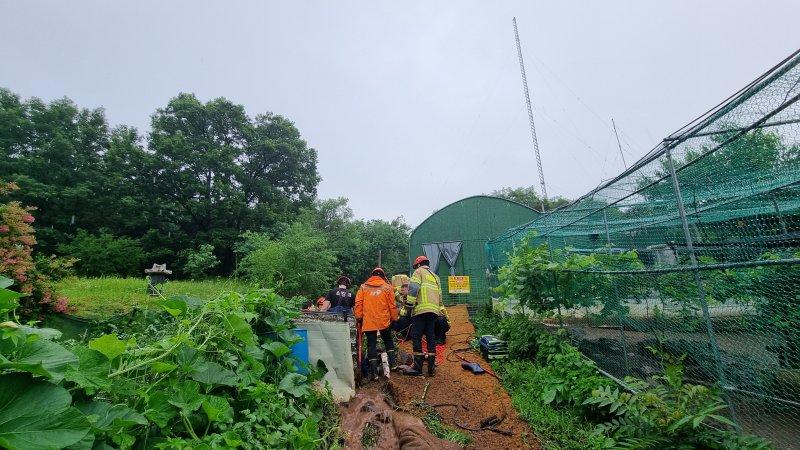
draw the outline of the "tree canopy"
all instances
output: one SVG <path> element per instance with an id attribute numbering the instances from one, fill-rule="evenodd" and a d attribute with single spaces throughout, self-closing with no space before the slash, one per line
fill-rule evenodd
<path id="1" fill-rule="evenodd" d="M 507 187 L 497 190 L 491 192 L 490 195 L 511 200 L 529 207 L 541 212 L 542 206 L 542 200 L 532 185 L 527 187 L 519 187 L 515 188 Z M 569 203 L 570 201 L 564 197 L 556 196 L 557 197 L 548 198 L 544 205 L 545 211 L 549 211 Z"/>
<path id="2" fill-rule="evenodd" d="M 155 262 L 169 264 L 179 276 L 230 275 L 253 248 L 255 234 L 275 245 L 282 253 L 281 275 L 288 294 L 313 293 L 333 283 L 336 274 L 346 274 L 360 281 L 378 263 L 379 252 L 388 272 L 404 272 L 410 228 L 399 218 L 391 222 L 354 220 L 346 199 L 317 200 L 317 152 L 303 140 L 300 132 L 290 120 L 271 111 L 249 117 L 242 106 L 220 97 L 204 103 L 192 94 L 180 93 L 152 115 L 150 131 L 145 134 L 130 126 L 110 127 L 102 108 L 86 109 L 65 98 L 46 103 L 36 98 L 24 100 L 7 89 L 0 88 L 0 179 L 16 182 L 20 189 L 4 194 L 4 199 L 35 208 L 39 252 L 79 258 L 74 268 L 82 275 L 136 275 Z M 285 272 L 300 269 L 313 272 L 320 282 L 299 279 Z M 249 257 L 250 271 L 256 256 Z"/>

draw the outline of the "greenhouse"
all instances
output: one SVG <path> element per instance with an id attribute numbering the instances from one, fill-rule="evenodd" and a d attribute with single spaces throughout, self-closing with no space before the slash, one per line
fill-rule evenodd
<path id="1" fill-rule="evenodd" d="M 538 212 L 524 205 L 501 198 L 481 195 L 466 198 L 450 204 L 435 212 L 425 220 L 412 232 L 409 243 L 409 265 L 412 265 L 414 258 L 423 254 L 429 257 L 432 269 L 440 276 L 446 304 L 465 303 L 473 305 L 487 302 L 490 298 L 489 291 L 488 267 L 485 247 L 488 241 L 511 227 L 528 222 L 539 216 Z"/>

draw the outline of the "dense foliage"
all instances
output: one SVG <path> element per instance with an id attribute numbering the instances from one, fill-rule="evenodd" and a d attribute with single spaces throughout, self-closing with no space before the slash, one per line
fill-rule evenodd
<path id="1" fill-rule="evenodd" d="M 539 314 L 550 314 L 558 308 L 569 308 L 589 306 L 602 302 L 603 308 L 601 313 L 606 316 L 620 311 L 622 298 L 633 299 L 643 298 L 647 292 L 647 286 L 639 282 L 631 282 L 630 275 L 616 275 L 612 277 L 601 272 L 611 270 L 637 270 L 645 267 L 634 250 L 615 254 L 611 251 L 588 254 L 575 253 L 567 249 L 551 249 L 546 243 L 534 247 L 528 245 L 526 239 L 515 254 L 509 258 L 509 263 L 499 269 L 500 284 L 498 290 L 503 297 L 518 300 L 521 305 Z"/>
<path id="2" fill-rule="evenodd" d="M 110 127 L 102 109 L 81 109 L 67 98 L 47 103 L 35 98 L 26 100 L 0 87 L 0 177 L 14 182 L 22 189 L 6 193 L 7 200 L 37 208 L 38 252 L 45 256 L 56 254 L 78 259 L 74 269 L 81 275 L 139 275 L 154 263 L 166 263 L 176 277 L 195 278 L 234 273 L 245 254 L 236 252 L 248 232 L 261 234 L 275 241 L 295 239 L 290 231 L 296 222 L 307 224 L 335 255 L 332 269 L 325 263 L 320 271 L 328 278 L 339 272 L 362 280 L 380 260 L 390 273 L 405 272 L 409 227 L 399 218 L 393 221 L 355 221 L 345 199 L 316 200 L 318 182 L 317 152 L 304 141 L 294 123 L 272 112 L 249 117 L 243 107 L 221 97 L 204 103 L 191 94 L 180 94 L 154 113 L 147 136 L 128 126 Z M 319 295 L 319 286 L 305 286 L 304 295 Z M 284 280 L 297 275 L 281 269 Z M 334 279 L 326 279 L 324 288 L 329 288 Z"/>
<path id="3" fill-rule="evenodd" d="M 12 280 L 11 288 L 15 291 L 26 295 L 22 297 L 20 312 L 24 318 L 40 318 L 48 312 L 64 312 L 67 307 L 67 300 L 63 297 L 59 297 L 53 292 L 51 275 L 61 276 L 68 272 L 69 268 L 74 261 L 54 258 L 34 258 L 33 250 L 37 242 L 32 224 L 35 220 L 32 213 L 35 208 L 23 206 L 18 200 L 0 204 L 0 275 Z M 0 197 L 18 189 L 15 183 L 6 183 L 0 180 Z"/>
<path id="4" fill-rule="evenodd" d="M 521 415 L 528 421 L 546 448 L 575 449 L 730 449 L 770 449 L 763 439 L 721 430 L 717 427 L 732 424 L 719 412 L 727 407 L 717 391 L 708 387 L 683 383 L 681 360 L 662 355 L 664 374 L 645 381 L 629 377 L 625 383 L 633 392 L 622 389 L 600 374 L 593 362 L 585 358 L 567 339 L 563 331 L 553 336 L 523 314 L 504 316 L 486 306 L 474 320 L 478 334 L 496 334 L 508 342 L 510 361 L 495 366 Z"/>
<path id="5" fill-rule="evenodd" d="M 146 323 L 128 333 L 103 335 L 70 349 L 58 342 L 58 330 L 33 328 L 9 320 L 20 294 L 0 288 L 0 343 L 0 405 L 0 446 L 11 449 L 100 449 L 104 448 L 137 449 L 271 448 L 310 449 L 337 445 L 335 413 L 328 391 L 311 388 L 311 382 L 323 373 L 324 368 L 308 368 L 308 376 L 297 372 L 298 361 L 289 356 L 291 345 L 301 339 L 290 331 L 297 307 L 267 289 L 243 294 L 227 293 L 205 303 L 187 298 L 162 299 L 159 304 L 169 313 L 152 328 Z M 12 280 L 0 279 L 0 286 L 7 287 Z"/>

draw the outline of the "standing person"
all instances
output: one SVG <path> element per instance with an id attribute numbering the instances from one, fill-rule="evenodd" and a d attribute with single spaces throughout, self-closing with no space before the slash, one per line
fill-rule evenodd
<path id="1" fill-rule="evenodd" d="M 351 286 L 351 280 L 345 276 L 338 276 L 336 283 L 338 287 L 330 290 L 327 294 L 325 299 L 324 306 L 320 309 L 323 311 L 341 313 L 341 312 L 348 313 L 354 305 L 354 294 L 349 290 Z"/>
<path id="2" fill-rule="evenodd" d="M 391 326 L 398 318 L 398 313 L 395 303 L 394 291 L 392 287 L 386 280 L 386 275 L 382 268 L 375 268 L 366 282 L 360 286 L 355 301 L 355 314 L 356 320 L 361 322 L 361 328 L 367 337 L 367 356 L 369 363 L 369 376 L 374 380 L 378 380 L 378 365 L 376 345 L 377 341 L 377 334 L 380 333 L 388 355 L 390 367 L 394 367 L 396 359 L 391 333 Z"/>
<path id="3" fill-rule="evenodd" d="M 411 336 L 414 355 L 414 369 L 405 373 L 409 375 L 422 375 L 422 367 L 424 360 L 421 341 L 423 333 L 426 338 L 428 354 L 427 360 L 428 364 L 428 376 L 434 376 L 435 372 L 436 354 L 435 323 L 440 313 L 442 302 L 441 284 L 438 276 L 429 269 L 430 262 L 426 256 L 418 256 L 415 261 L 413 274 L 410 279 L 408 295 L 405 305 L 403 309 L 413 308 L 411 323 Z"/>

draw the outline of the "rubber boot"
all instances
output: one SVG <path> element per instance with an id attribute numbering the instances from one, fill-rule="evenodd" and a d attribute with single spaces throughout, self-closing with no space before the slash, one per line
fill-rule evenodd
<path id="1" fill-rule="evenodd" d="M 369 373 L 368 378 L 373 381 L 378 380 L 379 378 L 378 366 L 378 362 L 377 359 L 370 359 L 369 362 Z"/>
<path id="2" fill-rule="evenodd" d="M 428 376 L 434 377 L 435 373 L 436 357 L 435 355 L 430 355 L 430 353 L 427 359 L 428 365 Z"/>
<path id="3" fill-rule="evenodd" d="M 389 361 L 389 364 L 390 370 L 396 370 L 397 368 L 397 362 L 396 357 L 395 350 L 389 350 L 385 353 L 387 353 Z"/>
<path id="4" fill-rule="evenodd" d="M 416 376 L 420 376 L 423 374 L 422 370 L 422 366 L 424 362 L 424 358 L 423 355 L 414 355 L 414 365 L 413 369 L 408 371 L 404 372 L 405 375 Z"/>

